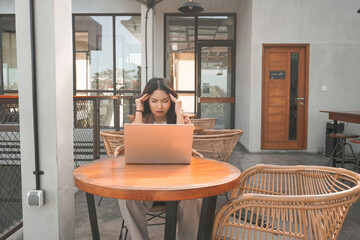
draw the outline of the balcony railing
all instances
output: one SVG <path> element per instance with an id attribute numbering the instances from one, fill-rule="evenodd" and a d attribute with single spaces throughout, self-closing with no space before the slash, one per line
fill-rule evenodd
<path id="1" fill-rule="evenodd" d="M 73 100 L 74 142 L 74 166 L 75 168 L 89 161 L 107 156 L 106 155 L 100 135 L 101 131 L 119 130 L 123 128 L 124 123 L 128 122 L 127 116 L 134 113 L 135 109 L 134 100 L 136 96 L 74 96 Z M 0 197 L 0 240 L 5 239 L 22 226 L 21 166 L 20 143 L 19 118 L 19 105 L 17 96 L 5 96 L 0 96 Z"/>

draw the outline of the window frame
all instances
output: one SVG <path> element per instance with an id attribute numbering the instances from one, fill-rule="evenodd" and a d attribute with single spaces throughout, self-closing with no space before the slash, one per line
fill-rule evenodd
<path id="1" fill-rule="evenodd" d="M 110 93 L 114 96 L 130 93 L 139 94 L 141 93 L 141 91 L 133 90 L 116 90 L 116 25 L 115 21 L 116 17 L 127 16 L 137 16 L 141 17 L 141 13 L 73 13 L 72 16 L 72 25 L 73 47 L 73 95 L 75 96 L 79 93 L 85 93 L 85 94 L 94 92 L 101 93 Z M 113 38 L 112 42 L 113 46 L 112 54 L 113 62 L 113 90 L 103 90 L 99 89 L 89 90 L 77 90 L 76 85 L 76 57 L 75 34 L 75 18 L 78 16 L 105 16 L 112 17 L 112 30 Z"/>
<path id="2" fill-rule="evenodd" d="M 2 39 L 2 30 L 1 25 L 2 23 L 1 18 L 6 17 L 13 17 L 16 24 L 16 19 L 15 14 L 0 14 L 0 95 L 13 94 L 18 94 L 18 89 L 16 90 L 4 90 L 4 85 L 3 66 L 3 56 Z M 16 25 L 15 27 L 15 37 L 16 35 Z M 18 80 L 17 78 L 17 82 L 18 84 Z M 17 49 L 16 50 L 17 52 Z"/>
<path id="3" fill-rule="evenodd" d="M 214 45 L 231 46 L 233 50 L 233 56 L 236 56 L 237 26 L 237 14 L 232 12 L 225 13 L 205 13 L 195 14 L 173 13 L 164 13 L 164 38 L 163 47 L 164 51 L 163 60 L 163 76 L 166 78 L 168 69 L 167 68 L 167 36 L 169 33 L 167 27 L 167 17 L 175 16 L 184 17 L 194 17 L 195 24 L 194 25 L 195 29 L 194 36 L 194 52 L 195 58 L 194 65 L 195 63 L 194 80 L 194 90 L 192 91 L 188 90 L 184 91 L 180 90 L 176 90 L 177 93 L 181 93 L 194 94 L 195 97 L 194 102 L 194 110 L 198 117 L 199 117 L 200 108 L 197 99 L 200 90 L 198 86 L 199 82 L 199 61 L 200 63 L 199 54 L 199 49 L 200 45 Z M 229 40 L 198 40 L 198 33 L 199 17 L 203 16 L 226 16 L 233 17 L 234 21 L 234 34 L 233 39 Z M 232 116 L 235 116 L 235 107 L 232 103 L 231 111 Z M 235 81 L 234 79 L 232 85 L 233 87 L 232 92 L 235 97 Z M 235 58 L 233 63 L 233 69 L 235 75 L 236 69 Z M 231 119 L 231 126 L 234 127 L 234 119 Z M 235 79 L 235 76 L 232 78 Z"/>

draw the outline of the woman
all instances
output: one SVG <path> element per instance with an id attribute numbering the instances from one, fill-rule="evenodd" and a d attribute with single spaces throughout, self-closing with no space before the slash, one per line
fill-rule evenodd
<path id="1" fill-rule="evenodd" d="M 133 123 L 172 124 L 191 124 L 190 119 L 182 112 L 182 102 L 178 100 L 178 96 L 174 90 L 171 83 L 167 80 L 163 78 L 152 78 L 146 85 L 140 98 L 135 100 L 136 106 L 136 111 Z M 148 240 L 149 238 L 147 227 L 146 214 L 152 206 L 153 202 L 149 201 L 123 200 L 119 200 L 119 205 L 121 213 L 129 230 L 131 236 L 133 240 Z M 200 215 L 201 203 L 201 199 L 194 199 L 190 200 L 179 201 L 178 208 L 178 224 L 179 222 L 178 234 L 180 240 L 189 240 L 196 239 Z"/>
<path id="2" fill-rule="evenodd" d="M 182 108 L 182 102 L 178 100 L 178 96 L 174 89 L 169 81 L 163 78 L 152 78 L 147 84 L 144 89 L 141 97 L 135 100 L 136 106 L 135 118 L 133 123 L 142 123 L 173 124 L 191 124 L 190 119 L 183 113 Z"/>

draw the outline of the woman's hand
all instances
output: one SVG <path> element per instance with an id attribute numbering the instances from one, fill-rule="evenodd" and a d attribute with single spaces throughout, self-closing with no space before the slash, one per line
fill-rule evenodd
<path id="1" fill-rule="evenodd" d="M 139 98 L 135 99 L 136 109 L 137 110 L 141 111 L 142 113 L 144 110 L 144 102 L 149 99 L 150 94 L 149 96 L 149 94 L 145 94 Z"/>
<path id="2" fill-rule="evenodd" d="M 182 101 L 178 99 L 177 99 L 171 94 L 169 94 L 171 101 L 175 103 L 175 112 L 179 117 L 179 115 L 183 115 L 182 106 Z"/>

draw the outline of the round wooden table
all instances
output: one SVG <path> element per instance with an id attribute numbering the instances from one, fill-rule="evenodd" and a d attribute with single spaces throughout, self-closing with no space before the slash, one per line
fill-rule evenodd
<path id="1" fill-rule="evenodd" d="M 76 186 L 87 194 L 88 206 L 93 236 L 93 239 L 98 239 L 99 236 L 97 224 L 95 206 L 93 194 L 105 197 L 121 199 L 161 201 L 167 201 L 166 212 L 165 239 L 175 239 L 176 229 L 176 217 L 177 201 L 182 200 L 199 198 L 203 198 L 203 201 L 199 226 L 198 239 L 210 239 L 217 195 L 227 192 L 235 188 L 239 184 L 240 172 L 237 168 L 227 163 L 217 161 L 192 157 L 191 165 L 155 165 L 125 164 L 124 156 L 117 157 L 97 160 L 79 167 L 73 173 Z"/>

